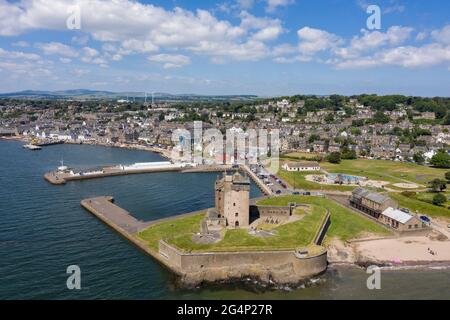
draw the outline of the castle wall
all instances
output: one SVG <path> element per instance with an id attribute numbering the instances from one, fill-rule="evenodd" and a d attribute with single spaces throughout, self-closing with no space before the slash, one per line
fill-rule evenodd
<path id="1" fill-rule="evenodd" d="M 274 218 L 287 219 L 292 213 L 292 208 L 289 206 L 270 206 L 252 205 L 251 208 L 252 215 L 256 215 L 260 217 L 261 218 Z"/>
<path id="2" fill-rule="evenodd" d="M 321 273 L 325 271 L 327 267 L 327 252 L 324 250 L 315 255 L 307 257 L 299 257 L 294 250 L 278 251 L 221 252 L 191 253 L 185 253 L 180 251 L 162 240 L 160 242 L 159 253 L 179 274 L 183 276 L 185 281 L 189 282 L 214 281 L 225 280 L 235 277 L 254 276 L 266 279 L 272 279 L 278 283 L 292 283 Z"/>

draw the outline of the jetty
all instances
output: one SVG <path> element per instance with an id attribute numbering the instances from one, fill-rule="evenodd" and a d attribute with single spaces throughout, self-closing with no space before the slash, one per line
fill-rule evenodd
<path id="1" fill-rule="evenodd" d="M 124 165 L 108 166 L 89 169 L 81 171 L 73 170 L 66 167 L 61 167 L 63 170 L 58 169 L 44 174 L 44 179 L 54 185 L 63 185 L 70 181 L 76 181 L 126 175 L 135 174 L 170 172 L 191 173 L 223 172 L 235 169 L 246 172 L 253 181 L 265 195 L 272 195 L 273 193 L 271 189 L 256 175 L 252 172 L 248 166 L 244 165 L 239 166 L 225 165 L 204 165 L 194 166 L 190 164 L 179 164 L 166 161 L 164 162 L 136 163 L 132 165 Z"/>
<path id="2" fill-rule="evenodd" d="M 44 177 L 49 183 L 56 185 L 62 185 L 69 181 L 73 181 L 108 177 L 135 174 L 162 172 L 180 171 L 186 166 L 183 164 L 173 164 L 169 162 L 150 162 L 148 163 L 136 163 L 132 165 L 124 165 L 110 166 L 90 169 L 82 171 L 78 171 L 69 169 L 52 171 L 45 174 Z"/>
<path id="3" fill-rule="evenodd" d="M 112 227 L 118 231 L 123 229 L 125 231 L 132 234 L 144 229 L 150 225 L 149 221 L 148 223 L 138 220 L 125 210 L 114 204 L 114 198 L 111 196 L 104 196 L 83 200 L 81 201 L 81 205 L 90 212 L 96 216 L 101 220 Z"/>

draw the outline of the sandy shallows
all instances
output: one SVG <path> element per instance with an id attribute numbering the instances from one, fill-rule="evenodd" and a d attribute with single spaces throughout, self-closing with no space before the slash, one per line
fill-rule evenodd
<path id="1" fill-rule="evenodd" d="M 371 260 L 399 263 L 407 261 L 415 261 L 419 262 L 434 261 L 450 261 L 450 241 L 435 241 L 423 236 L 419 236 L 415 237 L 409 237 L 394 239 L 386 239 L 374 240 L 358 243 L 356 246 L 356 250 L 361 257 L 365 257 Z M 430 253 L 431 250 L 434 254 L 434 255 Z"/>

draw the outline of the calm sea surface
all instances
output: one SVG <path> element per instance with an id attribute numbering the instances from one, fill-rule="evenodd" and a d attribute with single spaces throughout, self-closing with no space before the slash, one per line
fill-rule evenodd
<path id="1" fill-rule="evenodd" d="M 144 220 L 150 220 L 213 206 L 213 184 L 217 174 L 197 174 L 163 173 L 123 176 L 69 183 L 62 186 L 52 186 L 43 179 L 43 174 L 59 165 L 59 161 L 63 158 L 66 165 L 78 168 L 109 164 L 160 161 L 161 157 L 153 153 L 112 148 L 72 145 L 49 146 L 34 152 L 23 149 L 20 142 L 0 141 L 0 299 L 206 299 L 210 298 L 219 299 L 253 298 L 270 299 L 332 299 L 391 298 L 416 299 L 427 298 L 450 299 L 450 270 L 410 271 L 382 271 L 382 289 L 373 291 L 366 289 L 366 275 L 363 270 L 344 267 L 334 268 L 305 287 L 293 290 L 271 291 L 244 285 L 220 285 L 194 290 L 184 290 L 177 287 L 174 276 L 79 206 L 81 199 L 103 195 L 114 195 L 117 204 Z M 66 287 L 66 267 L 74 264 L 81 268 L 81 290 L 70 291 Z M 252 197 L 260 196 L 259 190 L 252 185 Z"/>

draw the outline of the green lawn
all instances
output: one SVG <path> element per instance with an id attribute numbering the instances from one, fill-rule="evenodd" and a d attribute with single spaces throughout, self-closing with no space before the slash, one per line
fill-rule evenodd
<path id="1" fill-rule="evenodd" d="M 288 153 L 281 155 L 281 158 L 294 159 L 299 159 L 297 160 L 306 159 L 318 159 L 323 157 L 321 155 L 317 153 L 299 152 L 290 152 L 292 153 Z"/>
<path id="2" fill-rule="evenodd" d="M 449 170 L 432 168 L 426 166 L 422 166 L 410 163 L 397 162 L 385 160 L 376 160 L 359 159 L 355 160 L 344 160 L 339 164 L 333 164 L 326 162 L 321 163 L 322 167 L 329 172 L 334 173 L 342 173 L 368 177 L 370 179 L 387 181 L 392 183 L 409 182 L 424 185 L 435 178 L 439 178 L 444 179 L 445 173 Z"/>
<path id="3" fill-rule="evenodd" d="M 200 222 L 204 215 L 202 214 L 191 217 L 164 222 L 160 224 L 152 226 L 139 233 L 139 237 L 148 242 L 150 248 L 156 251 L 158 248 L 158 240 L 163 239 L 179 248 L 189 252 L 194 251 L 223 251 L 250 250 L 254 251 L 259 250 L 273 250 L 292 249 L 300 247 L 307 247 L 314 248 L 312 241 L 314 236 L 325 216 L 326 210 L 318 206 L 312 205 L 310 211 L 301 220 L 290 223 L 274 228 L 278 234 L 270 237 L 258 237 L 248 234 L 247 230 L 243 229 L 231 229 L 224 231 L 225 234 L 223 240 L 215 244 L 201 244 L 195 243 L 192 239 L 193 234 L 198 232 L 200 227 Z"/>
<path id="4" fill-rule="evenodd" d="M 432 217 L 439 217 L 450 218 L 450 210 L 446 207 L 442 207 L 436 206 L 430 203 L 421 200 L 419 200 L 425 196 L 421 195 L 417 198 L 419 199 L 410 198 L 398 193 L 389 193 L 390 197 L 394 199 L 399 203 L 400 207 L 405 207 L 414 212 L 418 211 L 419 213 L 428 215 Z M 427 199 L 422 199 L 425 200 Z"/>
<path id="5" fill-rule="evenodd" d="M 346 240 L 357 238 L 367 233 L 385 235 L 390 233 L 390 231 L 371 220 L 364 217 L 353 211 L 348 209 L 329 199 L 318 197 L 309 197 L 293 195 L 278 197 L 260 200 L 257 204 L 266 205 L 286 205 L 290 202 L 312 204 L 329 210 L 331 214 L 331 224 L 327 233 L 326 239 L 335 238 Z"/>
<path id="6" fill-rule="evenodd" d="M 204 217 L 204 213 L 192 216 L 181 218 L 175 220 L 163 222 L 159 224 L 150 227 L 140 232 L 138 235 L 140 238 L 148 242 L 150 248 L 158 252 L 158 243 L 160 239 L 165 239 L 169 237 L 173 238 L 174 237 L 188 233 L 192 234 L 198 232 L 200 229 L 200 222 Z"/>

